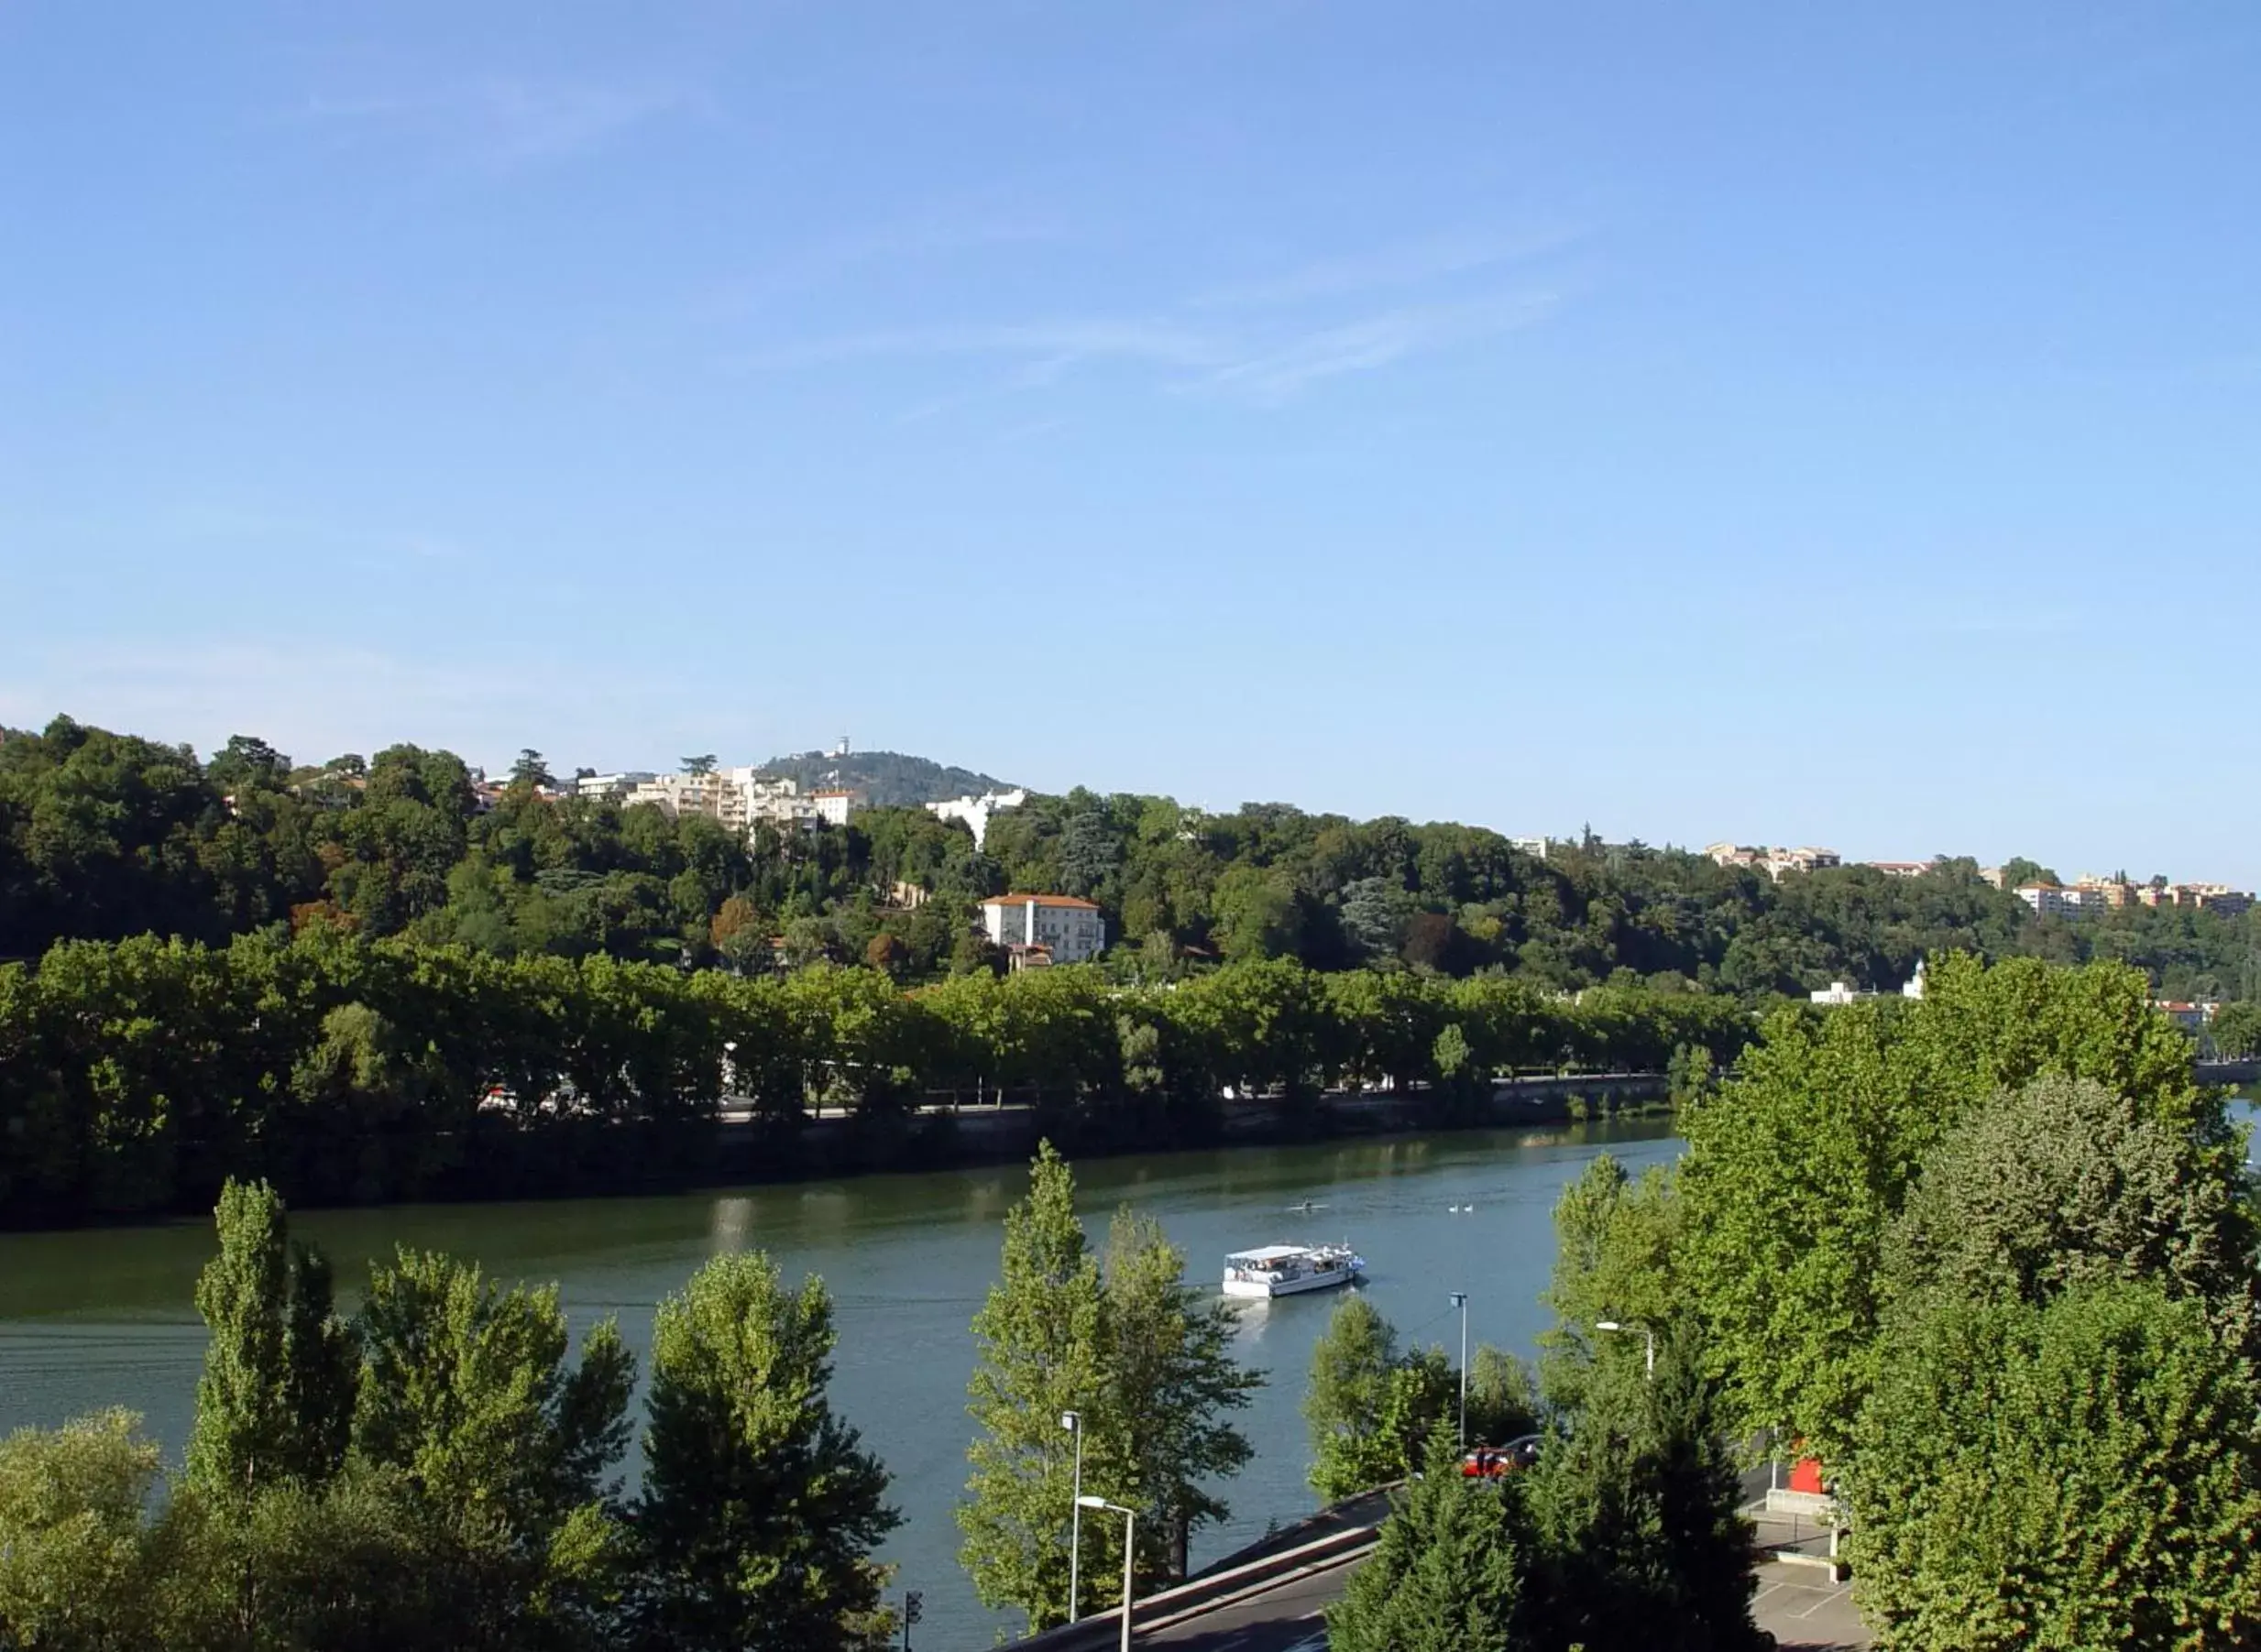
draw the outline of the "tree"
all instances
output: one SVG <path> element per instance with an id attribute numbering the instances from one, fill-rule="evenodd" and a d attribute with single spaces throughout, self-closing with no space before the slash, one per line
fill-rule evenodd
<path id="1" fill-rule="evenodd" d="M 2036 883 L 2055 886 L 2061 882 L 2055 871 L 2029 859 L 2021 856 L 2012 858 L 2002 864 L 2000 885 L 2006 891 Z"/>
<path id="2" fill-rule="evenodd" d="M 1329 1652 L 1520 1652 L 1540 1645 L 1524 1629 L 1522 1573 L 1534 1548 L 1516 1490 L 1462 1477 L 1449 1435 L 1440 1428 L 1427 1451 L 1423 1474 L 1395 1497 L 1371 1557 L 1353 1574 L 1341 1601 L 1325 1614 Z"/>
<path id="3" fill-rule="evenodd" d="M 148 1636 L 148 1553 L 142 1517 L 160 1475 L 160 1449 L 140 1437 L 138 1417 L 115 1409 L 70 1423 L 59 1430 L 18 1429 L 0 1441 L 0 1646 L 97 1652 L 158 1644 Z"/>
<path id="4" fill-rule="evenodd" d="M 1413 897 L 1395 880 L 1371 876 L 1345 885 L 1340 897 L 1340 924 L 1355 956 L 1362 960 L 1394 959 L 1398 956 L 1417 909 Z"/>
<path id="5" fill-rule="evenodd" d="M 1541 1336 L 1541 1374 L 1547 1395 L 1558 1406 L 1573 1408 L 1580 1403 L 1595 1361 L 1597 1321 L 1658 1325 L 1669 1317 L 1674 1307 L 1673 1253 L 1682 1212 L 1668 1169 L 1653 1166 L 1636 1183 L 1613 1154 L 1598 1154 L 1558 1199 L 1553 1215 L 1557 1249 L 1545 1302 L 1557 1317 L 1555 1325 Z"/>
<path id="6" fill-rule="evenodd" d="M 556 1634 L 589 1627 L 610 1589 L 619 1543 L 607 1508 L 617 1488 L 606 1476 L 628 1441 L 627 1406 L 634 1363 L 611 1320 L 602 1321 L 585 1337 L 578 1365 L 567 1364 L 568 1337 L 555 1286 L 499 1292 L 474 1265 L 403 1248 L 391 1266 L 375 1269 L 359 1322 L 365 1357 L 353 1433 L 353 1453 L 362 1463 L 395 1477 L 421 1518 L 435 1521 L 449 1552 L 484 1579 L 477 1589 L 496 1604 L 484 1633 L 508 1639 L 539 1625 Z"/>
<path id="7" fill-rule="evenodd" d="M 1225 1416 L 1246 1406 L 1265 1377 L 1236 1364 L 1230 1352 L 1237 1320 L 1224 1301 L 1185 1285 L 1183 1253 L 1169 1242 L 1157 1221 L 1125 1209 L 1113 1221 L 1107 1253 L 1103 1297 L 1103 1354 L 1109 1416 L 1127 1429 L 1117 1450 L 1129 1465 L 1134 1501 L 1150 1515 L 1141 1530 L 1153 1532 L 1152 1571 L 1174 1578 L 1185 1576 L 1189 1536 L 1197 1526 L 1226 1519 L 1229 1510 L 1210 1487 L 1246 1465 L 1253 1449 Z"/>
<path id="8" fill-rule="evenodd" d="M 1951 1647 L 1983 1652 L 2039 1646 L 2206 1650 L 2250 1646 L 2261 1630 L 2261 1440 L 2256 1439 L 2257 1394 L 2250 1365 L 2221 1343 L 2196 1301 L 2173 1301 L 2154 1285 L 2113 1281 L 2079 1284 L 2045 1305 L 1948 1301 L 1902 1329 L 1864 1415 L 1843 1478 L 1854 1516 L 1850 1547 L 1857 1601 L 1883 1648 Z"/>
<path id="9" fill-rule="evenodd" d="M 1883 1236 L 1907 1198 L 1926 1153 L 1996 1093 L 2048 1074 L 2093 1078 L 2132 1100 L 2141 1113 L 2184 1131 L 2208 1160 L 2234 1165 L 2238 1155 L 2220 1106 L 2195 1085 L 2187 1040 L 2149 1005 L 2150 987 L 2140 972 L 2110 964 L 2065 970 L 2024 958 L 1987 968 L 1964 954 L 1934 956 L 1924 1001 L 1854 1003 L 1818 1019 L 1797 1010 L 1775 1015 L 1731 1082 L 1682 1114 L 1690 1147 L 1679 1168 L 1683 1226 L 1674 1247 L 1675 1289 L 1701 1307 L 1716 1372 L 1729 1378 L 1738 1428 L 1773 1428 L 1836 1461 L 1874 1374 Z"/>
<path id="10" fill-rule="evenodd" d="M 1309 1430 L 1313 1459 L 1310 1472 L 1311 1484 L 1323 1500 L 1333 1503 L 1393 1479 L 1399 1458 L 1383 1429 L 1391 1373 L 1398 1363 L 1395 1331 L 1387 1319 L 1362 1296 L 1351 1295 L 1337 1304 L 1313 1350 L 1309 1384 L 1302 1407 Z"/>
<path id="11" fill-rule="evenodd" d="M 1926 1157 L 1920 1179 L 1884 1242 L 1882 1290 L 1888 1311 L 1921 1311 L 1927 1297 L 2040 1303 L 2073 1285 L 2110 1279 L 2152 1281 L 2171 1296 L 2199 1300 L 2230 1346 L 2256 1352 L 2255 1234 L 2239 1168 L 2187 1130 L 2145 1115 L 2136 1103 L 2093 1080 L 2047 1078 L 1999 1096 L 1959 1127 Z"/>
<path id="12" fill-rule="evenodd" d="M 647 1644 L 693 1652 L 797 1652 L 868 1646 L 878 1612 L 881 1576 L 869 1553 L 901 1517 L 884 1501 L 887 1472 L 833 1414 L 827 1395 L 835 1337 L 829 1296 L 815 1277 L 788 1291 L 771 1260 L 757 1253 L 718 1256 L 659 1307 L 654 1328 L 643 1484 L 634 1522 L 641 1572 L 632 1612 Z"/>
<path id="13" fill-rule="evenodd" d="M 1095 800 L 1092 804 L 1068 815 L 1059 846 L 1060 893 L 1097 899 L 1106 892 L 1121 858 L 1121 848 L 1103 805 Z"/>
<path id="14" fill-rule="evenodd" d="M 1636 1339 L 1602 1362 L 1586 1384 L 1565 1438 L 1551 1442 L 1529 1479 L 1534 1521 L 1544 1540 L 1544 1562 L 1531 1580 L 1531 1611 L 1548 1646 L 1582 1645 L 1590 1652 L 1756 1652 L 1772 1644 L 1750 1617 L 1758 1557 L 1750 1526 L 1740 1515 L 1740 1487 L 1727 1439 L 1718 1384 L 1705 1372 L 1696 1327 L 1684 1316 L 1659 1326 L 1653 1373 Z"/>
<path id="15" fill-rule="evenodd" d="M 1487 1344 L 1479 1343 L 1470 1357 L 1467 1393 L 1467 1438 L 1470 1444 L 1498 1445 L 1536 1431 L 1539 1426 L 1538 1400 L 1530 1369 L 1516 1356 Z"/>
<path id="16" fill-rule="evenodd" d="M 2218 1055 L 2226 1059 L 2245 1060 L 2261 1054 L 2261 1004 L 2248 1000 L 2222 1005 L 2209 1024 L 2208 1034 Z"/>
<path id="17" fill-rule="evenodd" d="M 510 785 L 529 790 L 553 787 L 556 782 L 541 752 L 531 748 L 521 749 L 510 771 Z"/>
<path id="18" fill-rule="evenodd" d="M 194 1296 L 210 1332 L 186 1464 L 191 1482 L 214 1493 L 241 1494 L 286 1480 L 321 1484 L 342 1464 L 355 1401 L 357 1351 L 350 1329 L 332 1312 L 330 1270 L 319 1255 L 288 1242 L 282 1201 L 269 1185 L 229 1180 L 214 1214 L 221 1251 L 203 1270 Z"/>
<path id="19" fill-rule="evenodd" d="M 717 759 L 713 753 L 684 757 L 679 760 L 682 769 L 686 774 L 696 777 L 710 776 L 716 771 Z"/>
<path id="20" fill-rule="evenodd" d="M 231 792 L 258 788 L 279 790 L 286 783 L 291 768 L 290 759 L 256 736 L 232 735 L 221 752 L 214 754 L 206 768 L 206 777 L 214 786 Z"/>
<path id="21" fill-rule="evenodd" d="M 970 1409 L 979 1429 L 968 1451 L 972 1471 L 956 1515 L 964 1537 L 960 1557 L 984 1605 L 1020 1607 L 1034 1630 L 1061 1622 L 1067 1614 L 1067 1549 L 1072 1487 L 1073 1439 L 1060 1426 L 1068 1410 L 1102 1424 L 1103 1303 L 1100 1272 L 1074 1211 L 1074 1183 L 1069 1167 L 1047 1141 L 1032 1164 L 1029 1193 L 1005 1215 L 1001 1278 L 971 1322 L 980 1358 L 969 1385 Z M 1099 1426 L 1094 1439 L 1120 1439 L 1120 1431 Z M 1087 1484 L 1096 1489 L 1093 1471 L 1105 1467 L 1087 1461 Z"/>

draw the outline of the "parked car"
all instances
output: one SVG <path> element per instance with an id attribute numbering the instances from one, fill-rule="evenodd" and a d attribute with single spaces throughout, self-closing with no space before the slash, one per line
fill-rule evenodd
<path id="1" fill-rule="evenodd" d="M 1468 1451 L 1463 1458 L 1461 1471 L 1464 1478 L 1494 1479 L 1531 1469 L 1537 1463 L 1543 1441 L 1542 1436 L 1534 1433 L 1517 1438 L 1499 1447 L 1479 1446 Z"/>

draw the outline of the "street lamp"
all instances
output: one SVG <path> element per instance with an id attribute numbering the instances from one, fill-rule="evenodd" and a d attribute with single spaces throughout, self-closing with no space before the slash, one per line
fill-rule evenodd
<path id="1" fill-rule="evenodd" d="M 1131 1646 L 1135 1546 L 1134 1540 L 1136 1515 L 1133 1509 L 1111 1503 L 1096 1495 L 1079 1495 L 1076 1500 L 1079 1506 L 1122 1514 L 1125 1521 L 1124 1575 L 1120 1642 L 1120 1652 L 1130 1652 Z"/>
<path id="2" fill-rule="evenodd" d="M 1646 1377 L 1652 1381 L 1654 1369 L 1655 1341 L 1653 1330 L 1647 1326 L 1637 1323 L 1623 1323 L 1612 1320 L 1596 1321 L 1594 1329 L 1606 1333 L 1630 1333 L 1638 1329 L 1646 1339 Z"/>
<path id="3" fill-rule="evenodd" d="M 1460 1313 L 1460 1384 L 1459 1405 L 1459 1444 L 1464 1455 L 1466 1450 L 1466 1406 L 1468 1378 L 1466 1292 L 1450 1292 L 1451 1303 Z"/>
<path id="4" fill-rule="evenodd" d="M 1079 1613 L 1080 1522 L 1081 1510 L 1086 1501 L 1081 1491 L 1081 1466 L 1082 1441 L 1080 1412 L 1067 1409 L 1060 1414 L 1061 1426 L 1074 1436 L 1074 1482 L 1071 1523 L 1070 1578 L 1067 1618 L 1070 1624 L 1078 1620 Z"/>

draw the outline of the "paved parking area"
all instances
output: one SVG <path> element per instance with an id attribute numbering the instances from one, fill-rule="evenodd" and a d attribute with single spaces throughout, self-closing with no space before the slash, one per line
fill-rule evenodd
<path id="1" fill-rule="evenodd" d="M 1871 1640 L 1852 1605 L 1849 1583 L 1832 1583 L 1828 1572 L 1816 1568 L 1773 1563 L 1761 1567 L 1753 1611 L 1759 1625 L 1773 1634 L 1782 1648 L 1810 1652 L 1834 1652 L 1871 1647 Z"/>

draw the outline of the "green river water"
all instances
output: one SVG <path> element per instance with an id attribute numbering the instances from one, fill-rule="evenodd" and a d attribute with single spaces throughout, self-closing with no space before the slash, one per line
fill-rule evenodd
<path id="1" fill-rule="evenodd" d="M 982 1611 L 958 1566 L 951 1508 L 964 1483 L 965 1386 L 974 1356 L 968 1324 L 996 1273 L 1003 1212 L 1025 1189 L 1025 1172 L 1001 1167 L 626 1199 L 322 1211 L 294 1218 L 294 1231 L 324 1247 L 349 1297 L 368 1260 L 404 1243 L 473 1257 L 501 1280 L 558 1281 L 576 1330 L 610 1313 L 641 1357 L 648 1347 L 653 1305 L 718 1251 L 766 1248 L 794 1280 L 810 1271 L 824 1277 L 837 1304 L 836 1405 L 891 1468 L 905 1521 L 884 1553 L 927 1602 L 918 1646 L 947 1649 L 989 1646 L 1006 1619 Z M 1096 1242 L 1113 1209 L 1126 1201 L 1154 1214 L 1188 1254 L 1191 1277 L 1213 1283 L 1226 1252 L 1270 1242 L 1348 1238 L 1369 1261 L 1369 1295 L 1409 1340 L 1454 1344 L 1459 1329 L 1446 1293 L 1470 1292 L 1470 1337 L 1527 1353 L 1544 1319 L 1537 1299 L 1552 1264 L 1551 1209 L 1561 1188 L 1605 1148 L 1636 1169 L 1678 1154 L 1669 1121 L 1654 1120 L 1124 1157 L 1079 1165 L 1082 1209 Z M 115 1404 L 135 1408 L 175 1456 L 185 1439 L 203 1337 L 191 1300 L 195 1275 L 212 1250 L 208 1226 L 180 1225 L 0 1237 L 0 1432 Z M 1332 1302 L 1322 1293 L 1243 1307 L 1239 1355 L 1274 1377 L 1241 1421 L 1257 1457 L 1227 1491 L 1234 1518 L 1196 1537 L 1198 1566 L 1312 1508 L 1299 1405 L 1312 1346 Z M 1323 1208 L 1305 1217 L 1286 1208 L 1307 1198 Z"/>

